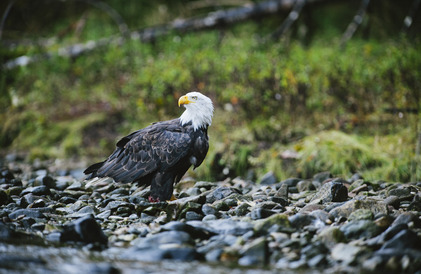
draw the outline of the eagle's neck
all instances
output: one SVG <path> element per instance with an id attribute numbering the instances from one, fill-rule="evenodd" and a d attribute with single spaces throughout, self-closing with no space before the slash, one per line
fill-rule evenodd
<path id="1" fill-rule="evenodd" d="M 211 105 L 208 106 L 204 105 L 196 105 L 193 103 L 186 106 L 186 109 L 180 117 L 181 126 L 187 124 L 191 122 L 193 127 L 195 131 L 200 128 L 206 128 L 211 125 L 213 113 L 213 106 Z"/>

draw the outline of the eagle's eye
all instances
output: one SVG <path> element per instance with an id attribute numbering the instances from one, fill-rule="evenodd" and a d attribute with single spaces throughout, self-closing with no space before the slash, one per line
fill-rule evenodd
<path id="1" fill-rule="evenodd" d="M 199 97 L 195 96 L 190 97 L 194 100 L 198 100 L 196 99 Z"/>

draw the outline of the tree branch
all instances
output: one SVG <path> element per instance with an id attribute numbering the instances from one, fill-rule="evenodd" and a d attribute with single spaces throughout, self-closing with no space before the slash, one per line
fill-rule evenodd
<path id="1" fill-rule="evenodd" d="M 366 13 L 366 11 L 370 2 L 370 0 L 362 0 L 361 3 L 360 7 L 357 12 L 357 13 L 353 18 L 352 22 L 348 25 L 347 29 L 343 35 L 340 43 L 342 48 L 345 45 L 348 40 L 352 38 L 353 35 L 359 26 L 361 24 Z"/>

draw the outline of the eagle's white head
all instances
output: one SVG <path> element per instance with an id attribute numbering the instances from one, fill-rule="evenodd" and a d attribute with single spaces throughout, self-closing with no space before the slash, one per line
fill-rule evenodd
<path id="1" fill-rule="evenodd" d="M 193 91 L 195 92 L 190 92 L 180 98 L 178 102 L 179 106 L 183 105 L 186 109 L 180 117 L 181 123 L 183 125 L 187 123 L 192 122 L 194 130 L 196 130 L 201 127 L 210 126 L 212 121 L 213 114 L 214 108 L 211 99 L 200 93 Z"/>

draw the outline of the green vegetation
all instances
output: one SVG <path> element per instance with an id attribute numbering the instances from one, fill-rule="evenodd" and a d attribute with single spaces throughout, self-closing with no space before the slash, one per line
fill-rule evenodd
<path id="1" fill-rule="evenodd" d="M 328 170 L 337 175 L 349 176 L 354 172 L 361 172 L 366 178 L 405 181 L 410 180 L 412 162 L 415 156 L 416 133 L 419 116 L 404 112 L 388 113 L 385 108 L 421 110 L 421 44 L 419 40 L 396 36 L 392 38 L 372 39 L 353 38 L 343 50 L 339 46 L 340 31 L 330 28 L 328 34 L 313 39 L 309 46 L 299 39 L 262 42 L 250 33 L 259 34 L 259 25 L 253 22 L 241 24 L 221 32 L 212 30 L 198 33 L 168 35 L 150 44 L 128 41 L 121 45 L 108 45 L 72 60 L 58 56 L 10 71 L 3 71 L 0 77 L 0 145 L 6 150 L 28 151 L 30 159 L 75 156 L 101 159 L 112 151 L 117 139 L 152 122 L 179 116 L 182 112 L 175 103 L 179 96 L 193 89 L 204 92 L 212 98 L 217 107 L 210 133 L 212 140 L 210 153 L 203 166 L 195 171 L 195 176 L 211 179 L 221 178 L 222 169 L 228 166 L 230 176 L 246 176 L 247 170 L 253 169 L 257 178 L 269 170 L 274 171 L 280 179 L 290 176 L 308 177 L 317 172 Z M 82 39 L 91 39 L 112 32 L 109 24 L 99 32 L 98 24 L 106 20 L 93 11 Z M 20 49 L 8 52 L 9 58 L 19 52 L 36 52 L 36 48 Z M 281 154 L 285 151 L 293 151 L 298 158 L 285 159 Z M 421 181 L 421 171 L 416 170 L 417 179 Z M 266 23 L 267 28 L 273 24 L 273 20 Z M 70 38 L 60 42 L 66 45 Z"/>

